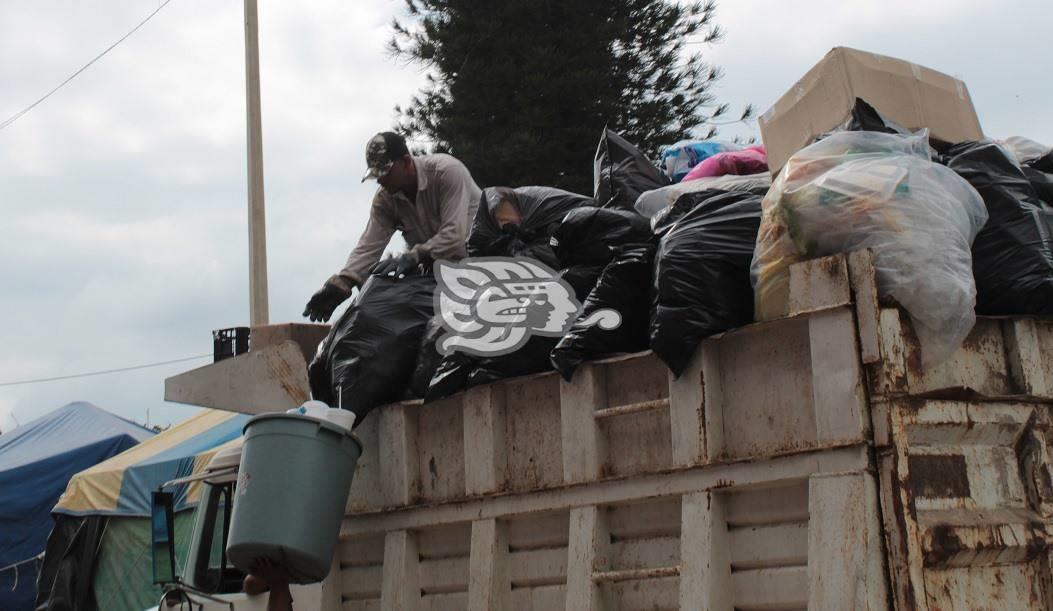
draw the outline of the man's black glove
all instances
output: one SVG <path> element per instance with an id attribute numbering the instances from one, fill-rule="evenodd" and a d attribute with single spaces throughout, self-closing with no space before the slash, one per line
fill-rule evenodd
<path id="1" fill-rule="evenodd" d="M 351 291 L 332 282 L 332 280 L 327 280 L 321 289 L 316 292 L 310 299 L 302 315 L 309 318 L 312 322 L 327 322 L 335 309 L 351 295 Z"/>
<path id="2" fill-rule="evenodd" d="M 420 260 L 416 252 L 412 251 L 407 251 L 399 256 L 395 261 L 393 269 L 387 274 L 397 278 L 405 276 L 415 269 L 416 269 L 420 262 Z"/>

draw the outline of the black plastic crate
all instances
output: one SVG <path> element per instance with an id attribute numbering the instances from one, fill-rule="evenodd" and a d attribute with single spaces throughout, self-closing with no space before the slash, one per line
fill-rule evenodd
<path id="1" fill-rule="evenodd" d="M 214 362 L 218 362 L 231 357 L 248 352 L 249 346 L 249 337 L 250 331 L 249 327 L 235 327 L 233 328 L 213 330 Z"/>

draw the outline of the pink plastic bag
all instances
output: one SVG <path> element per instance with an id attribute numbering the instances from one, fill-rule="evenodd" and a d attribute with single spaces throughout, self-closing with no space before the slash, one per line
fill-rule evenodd
<path id="1" fill-rule="evenodd" d="M 754 145 L 739 151 L 732 151 L 715 154 L 707 158 L 694 167 L 680 182 L 685 182 L 699 178 L 729 175 L 749 175 L 768 171 L 766 152 L 762 145 Z"/>

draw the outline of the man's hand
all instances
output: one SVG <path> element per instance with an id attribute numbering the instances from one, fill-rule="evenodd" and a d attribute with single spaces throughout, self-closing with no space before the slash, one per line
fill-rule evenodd
<path id="1" fill-rule="evenodd" d="M 313 322 L 327 322 L 335 309 L 351 295 L 351 291 L 337 285 L 329 280 L 309 299 L 302 316 L 309 318 Z"/>

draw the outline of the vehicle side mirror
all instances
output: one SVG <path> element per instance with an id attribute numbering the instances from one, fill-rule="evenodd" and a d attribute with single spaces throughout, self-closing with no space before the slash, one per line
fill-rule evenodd
<path id="1" fill-rule="evenodd" d="M 151 516 L 151 533 L 153 572 L 153 583 L 158 584 L 168 584 L 177 582 L 174 546 L 174 496 L 171 492 L 154 491 L 152 495 Z"/>

